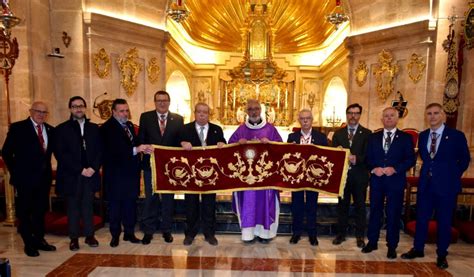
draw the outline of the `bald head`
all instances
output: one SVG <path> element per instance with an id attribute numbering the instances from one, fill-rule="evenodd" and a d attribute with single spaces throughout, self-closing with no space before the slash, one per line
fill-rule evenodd
<path id="1" fill-rule="evenodd" d="M 31 107 L 29 111 L 31 117 L 34 122 L 38 124 L 42 124 L 46 121 L 48 114 L 48 109 L 47 104 L 41 101 L 35 101 L 37 102 L 33 102 Z"/>
<path id="2" fill-rule="evenodd" d="M 250 121 L 252 122 L 256 122 L 260 121 L 261 117 L 261 106 L 259 101 L 255 99 L 249 99 L 247 102 L 247 113 Z"/>

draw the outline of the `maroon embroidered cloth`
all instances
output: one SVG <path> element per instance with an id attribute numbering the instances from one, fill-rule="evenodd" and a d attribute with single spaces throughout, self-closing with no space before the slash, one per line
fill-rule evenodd
<path id="1" fill-rule="evenodd" d="M 231 144 L 219 149 L 215 146 L 205 147 L 195 147 L 189 151 L 174 147 L 156 146 L 152 157 L 152 176 L 155 187 L 155 192 L 165 193 L 212 193 L 228 191 L 271 189 L 296 191 L 303 190 L 321 191 L 342 196 L 348 169 L 348 159 L 349 153 L 347 149 L 308 145 L 277 143 L 273 142 L 266 144 L 255 142 L 244 144 Z"/>

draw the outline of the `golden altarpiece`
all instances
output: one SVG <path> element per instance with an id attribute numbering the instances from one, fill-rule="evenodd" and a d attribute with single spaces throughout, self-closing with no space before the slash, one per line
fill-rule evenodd
<path id="1" fill-rule="evenodd" d="M 295 84 L 294 80 L 288 80 L 286 72 L 277 65 L 273 58 L 274 38 L 275 34 L 271 17 L 269 16 L 272 8 L 271 3 L 263 4 L 259 3 L 253 4 L 247 3 L 246 7 L 248 15 L 241 30 L 243 55 L 243 60 L 235 67 L 222 76 L 219 81 L 219 104 L 220 108 L 218 116 L 221 122 L 226 125 L 236 125 L 245 121 L 245 107 L 248 99 L 258 99 L 262 105 L 262 112 L 266 114 L 267 121 L 277 126 L 290 126 L 293 122 L 294 107 L 293 109 Z"/>

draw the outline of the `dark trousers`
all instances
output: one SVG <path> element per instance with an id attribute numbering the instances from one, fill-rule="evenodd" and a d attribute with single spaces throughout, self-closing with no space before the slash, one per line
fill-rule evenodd
<path id="1" fill-rule="evenodd" d="M 377 245 L 380 235 L 380 231 L 382 227 L 382 221 L 384 213 L 384 204 L 386 198 L 386 205 L 385 209 L 386 215 L 386 240 L 388 248 L 395 248 L 398 246 L 400 229 L 401 214 L 403 205 L 404 187 L 396 184 L 380 182 L 375 185 L 371 184 L 370 191 L 370 213 L 369 224 L 367 234 L 370 245 Z M 390 178 L 385 176 L 384 176 L 380 178 Z"/>
<path id="2" fill-rule="evenodd" d="M 200 194 L 185 194 L 186 214 L 186 227 L 185 234 L 186 236 L 195 237 L 199 230 L 200 224 L 202 221 L 202 231 L 205 236 L 214 236 L 215 232 L 215 227 L 216 217 L 215 212 L 216 194 L 201 194 L 202 202 L 200 205 Z"/>
<path id="3" fill-rule="evenodd" d="M 306 214 L 306 230 L 309 236 L 315 236 L 317 233 L 316 226 L 317 228 L 317 204 L 319 193 L 311 191 L 299 191 L 297 192 L 292 192 L 292 201 L 291 205 L 292 217 L 292 227 L 293 235 L 301 235 L 304 229 L 304 218 Z M 306 202 L 305 199 L 305 193 L 306 195 Z"/>
<path id="4" fill-rule="evenodd" d="M 160 226 L 163 233 L 167 232 L 171 232 L 172 228 L 174 211 L 174 194 L 160 194 L 160 195 L 153 193 L 153 188 L 151 178 L 151 172 L 150 168 L 144 168 L 145 192 L 145 196 L 146 196 L 140 222 L 144 233 L 147 234 L 152 234 L 156 231 L 158 224 L 158 216 L 159 214 L 158 210 L 161 201 L 161 224 Z"/>
<path id="5" fill-rule="evenodd" d="M 78 238 L 81 233 L 81 217 L 82 219 L 83 233 L 85 237 L 94 235 L 93 216 L 93 207 L 94 193 L 92 189 L 92 186 L 89 182 L 87 177 L 81 177 L 81 184 L 79 185 L 75 194 L 66 196 L 67 198 L 67 204 L 68 226 L 69 236 L 71 239 Z"/>
<path id="6" fill-rule="evenodd" d="M 366 203 L 367 183 L 359 183 L 355 181 L 351 174 L 349 174 L 344 191 L 343 198 L 339 197 L 338 206 L 338 234 L 345 237 L 348 225 L 349 217 L 349 211 L 352 197 L 354 205 L 355 219 L 355 233 L 356 237 L 364 237 L 366 225 Z"/>
<path id="7" fill-rule="evenodd" d="M 16 210 L 19 221 L 18 230 L 24 242 L 25 246 L 29 246 L 33 247 L 36 243 L 44 239 L 45 230 L 44 221 L 45 214 L 48 208 L 50 184 L 48 183 L 30 187 L 20 186 L 16 186 L 17 196 Z"/>
<path id="8" fill-rule="evenodd" d="M 135 229 L 136 217 L 136 199 L 125 199 L 121 200 L 109 200 L 109 226 L 110 232 L 112 236 L 119 236 L 122 230 L 121 225 L 123 225 L 125 234 L 134 234 Z"/>
<path id="9" fill-rule="evenodd" d="M 455 207 L 457 194 L 439 195 L 429 190 L 429 183 L 427 190 L 417 194 L 417 204 L 416 208 L 417 212 L 416 225 L 416 230 L 414 242 L 414 248 L 423 252 L 427 236 L 429 220 L 431 219 L 434 210 L 437 223 L 437 255 L 440 257 L 445 257 L 449 254 L 447 250 L 451 240 L 451 227 L 453 214 Z"/>

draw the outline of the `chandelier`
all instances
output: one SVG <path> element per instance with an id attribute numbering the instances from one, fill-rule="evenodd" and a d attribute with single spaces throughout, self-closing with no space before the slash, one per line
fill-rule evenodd
<path id="1" fill-rule="evenodd" d="M 10 9 L 8 0 L 3 0 L 1 3 L 1 8 L 2 8 L 0 16 L 1 27 L 3 32 L 5 36 L 9 38 L 11 34 L 11 29 L 17 25 L 21 22 L 20 18 L 16 17 Z"/>
<path id="2" fill-rule="evenodd" d="M 345 14 L 341 5 L 341 0 L 336 0 L 336 5 L 335 12 L 332 13 L 326 16 L 326 20 L 332 24 L 335 25 L 335 29 L 338 30 L 339 25 L 349 20 L 349 16 Z"/>
<path id="3" fill-rule="evenodd" d="M 185 20 L 189 16 L 190 12 L 184 6 L 184 0 L 172 0 L 170 5 L 166 12 L 168 16 L 172 18 L 175 22 L 180 23 Z"/>

